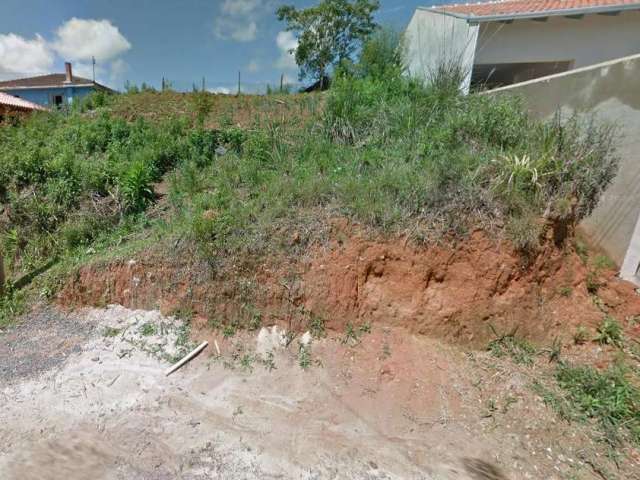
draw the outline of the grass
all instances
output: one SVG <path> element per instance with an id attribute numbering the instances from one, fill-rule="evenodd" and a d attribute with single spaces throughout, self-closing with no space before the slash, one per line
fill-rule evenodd
<path id="1" fill-rule="evenodd" d="M 623 339 L 623 331 L 621 326 L 616 319 L 608 315 L 607 315 L 597 330 L 597 335 L 595 339 L 597 342 L 603 345 L 610 345 L 618 347 L 622 347 Z"/>
<path id="2" fill-rule="evenodd" d="M 148 322 L 144 324 L 139 328 L 140 335 L 144 336 L 151 336 L 156 334 L 157 332 L 157 326 L 152 323 Z"/>
<path id="3" fill-rule="evenodd" d="M 535 347 L 531 343 L 524 339 L 516 336 L 516 331 L 506 334 L 500 335 L 488 344 L 487 349 L 493 356 L 499 358 L 510 357 L 516 364 L 532 365 L 537 351 Z"/>
<path id="4" fill-rule="evenodd" d="M 609 444 L 618 444 L 622 438 L 626 436 L 636 444 L 640 444 L 640 390 L 636 381 L 632 381 L 631 372 L 625 366 L 618 364 L 601 371 L 589 366 L 576 366 L 562 363 L 556 369 L 555 378 L 562 391 L 561 396 L 555 396 L 550 393 L 545 394 L 545 401 L 549 404 L 566 419 L 583 421 L 594 420 Z"/>

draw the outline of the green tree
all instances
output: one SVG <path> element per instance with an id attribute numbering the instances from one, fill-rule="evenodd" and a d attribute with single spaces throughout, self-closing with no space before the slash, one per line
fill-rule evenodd
<path id="1" fill-rule="evenodd" d="M 320 80 L 321 87 L 330 67 L 338 64 L 343 60 L 349 59 L 362 41 L 375 30 L 376 25 L 373 19 L 373 14 L 379 7 L 379 0 L 322 0 L 318 5 L 304 9 L 298 9 L 293 6 L 281 6 L 276 13 L 279 20 L 287 22 L 287 30 L 297 33 L 298 45 L 295 51 L 296 62 L 300 68 L 300 79 L 310 78 Z"/>

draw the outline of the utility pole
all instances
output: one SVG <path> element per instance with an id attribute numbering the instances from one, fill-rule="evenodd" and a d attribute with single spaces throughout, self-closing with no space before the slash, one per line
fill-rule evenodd
<path id="1" fill-rule="evenodd" d="M 95 83 L 95 69 L 96 61 L 94 56 L 92 56 L 92 60 L 93 78 L 93 83 Z"/>
<path id="2" fill-rule="evenodd" d="M 237 95 L 239 96 L 241 92 L 241 73 L 242 72 L 238 71 L 238 84 Z"/>
<path id="3" fill-rule="evenodd" d="M 202 92 L 205 92 L 206 91 L 205 84 L 205 78 L 203 75 L 202 80 Z"/>
<path id="4" fill-rule="evenodd" d="M 280 93 L 283 93 L 284 81 L 284 73 L 282 73 L 280 79 Z"/>

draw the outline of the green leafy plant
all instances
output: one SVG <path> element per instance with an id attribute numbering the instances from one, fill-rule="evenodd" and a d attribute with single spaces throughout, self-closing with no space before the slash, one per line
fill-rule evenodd
<path id="1" fill-rule="evenodd" d="M 597 330 L 596 341 L 603 345 L 611 345 L 621 347 L 623 340 L 623 331 L 621 326 L 616 319 L 608 315 L 607 315 Z"/>

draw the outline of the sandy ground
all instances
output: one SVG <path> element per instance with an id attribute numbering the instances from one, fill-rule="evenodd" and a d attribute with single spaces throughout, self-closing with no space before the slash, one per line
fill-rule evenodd
<path id="1" fill-rule="evenodd" d="M 9 480 L 48 479 L 420 479 L 465 480 L 539 478 L 597 478 L 580 459 L 578 448 L 586 448 L 580 436 L 573 432 L 575 449 L 564 427 L 557 425 L 543 405 L 526 400 L 523 376 L 490 371 L 484 380 L 477 376 L 485 367 L 469 356 L 434 341 L 380 328 L 353 338 L 315 340 L 300 354 L 300 337 L 288 343 L 284 333 L 271 329 L 227 339 L 211 337 L 206 352 L 168 378 L 163 374 L 169 364 L 193 346 L 185 337 L 185 327 L 179 320 L 162 317 L 158 312 L 136 311 L 114 306 L 63 319 L 63 314 L 52 312 L 38 316 L 0 339 L 0 359 L 5 363 L 0 373 L 0 478 Z M 482 394 L 492 381 L 510 396 L 499 396 L 487 415 Z M 15 347 L 16 340 L 37 337 L 26 356 Z M 65 333 L 72 321 L 76 324 L 73 335 Z"/>

